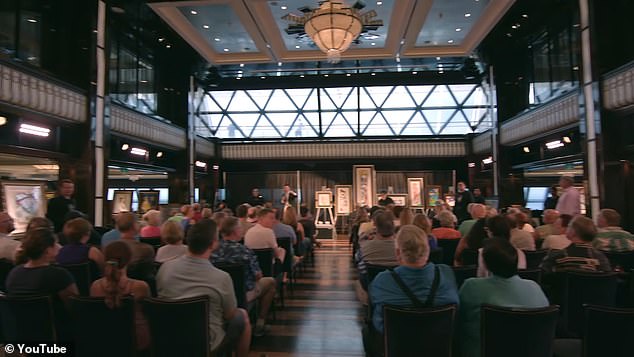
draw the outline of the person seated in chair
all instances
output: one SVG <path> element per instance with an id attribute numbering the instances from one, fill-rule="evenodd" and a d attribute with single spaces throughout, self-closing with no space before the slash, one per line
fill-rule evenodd
<path id="1" fill-rule="evenodd" d="M 92 225 L 86 220 L 82 218 L 76 218 L 66 222 L 63 228 L 64 235 L 69 243 L 60 249 L 56 258 L 58 264 L 64 265 L 79 264 L 89 262 L 92 264 L 91 271 L 96 279 L 104 268 L 104 258 L 102 252 L 97 248 L 87 244 L 92 230 Z"/>
<path id="2" fill-rule="evenodd" d="M 161 215 L 160 211 L 156 210 L 150 210 L 143 215 L 143 220 L 147 223 L 140 231 L 140 237 L 145 238 L 156 238 L 160 237 Z"/>
<path id="3" fill-rule="evenodd" d="M 162 246 L 156 251 L 155 261 L 159 263 L 163 263 L 166 261 L 174 259 L 186 254 L 187 248 L 183 243 L 183 231 L 181 225 L 177 222 L 167 220 L 161 227 L 160 235 L 161 237 L 161 241 L 166 244 Z"/>
<path id="4" fill-rule="evenodd" d="M 618 212 L 612 209 L 602 209 L 600 212 L 597 223 L 599 231 L 592 243 L 594 248 L 597 249 L 610 252 L 617 252 L 634 251 L 634 235 L 624 230 L 620 226 L 621 217 Z"/>
<path id="5" fill-rule="evenodd" d="M 245 287 L 247 291 L 247 301 L 250 302 L 257 299 L 259 302 L 260 312 L 256 324 L 254 335 L 259 337 L 267 333 L 268 327 L 265 323 L 271 305 L 274 299 L 276 291 L 274 278 L 270 277 L 263 277 L 261 270 L 254 252 L 239 242 L 242 235 L 242 227 L 239 221 L 236 217 L 228 217 L 223 221 L 220 231 L 223 238 L 220 242 L 217 250 L 213 252 L 211 259 L 212 263 L 229 264 L 246 264 L 246 276 Z"/>
<path id="6" fill-rule="evenodd" d="M 485 241 L 482 255 L 487 266 L 492 275 L 485 278 L 470 278 L 464 282 L 459 292 L 460 300 L 459 319 L 460 323 L 459 332 L 461 348 L 463 357 L 480 357 L 480 312 L 482 304 L 488 304 L 505 307 L 538 308 L 549 306 L 549 302 L 538 284 L 533 281 L 521 279 L 517 274 L 518 257 L 516 248 L 512 246 L 508 240 L 500 238 L 493 238 Z"/>

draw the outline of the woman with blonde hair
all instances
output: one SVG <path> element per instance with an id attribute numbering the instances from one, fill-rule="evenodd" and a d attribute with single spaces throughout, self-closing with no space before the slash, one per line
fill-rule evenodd
<path id="1" fill-rule="evenodd" d="M 137 350 L 141 351 L 148 350 L 150 343 L 150 336 L 148 323 L 143 313 L 142 308 L 139 302 L 151 295 L 149 286 L 145 281 L 128 278 L 127 273 L 127 266 L 132 257 L 132 251 L 127 243 L 120 240 L 110 243 L 105 247 L 104 252 L 106 263 L 104 273 L 104 277 L 93 282 L 90 291 L 91 297 L 104 297 L 105 303 L 111 310 L 120 307 L 122 297 L 131 296 L 135 302 L 135 319 Z"/>
<path id="2" fill-rule="evenodd" d="M 141 229 L 140 233 L 140 237 L 145 238 L 156 238 L 160 236 L 161 214 L 158 210 L 150 210 L 143 215 L 143 219 L 147 224 Z"/>
<path id="3" fill-rule="evenodd" d="M 183 255 L 187 252 L 187 248 L 183 243 L 184 234 L 181 226 L 179 223 L 172 221 L 166 221 L 161 228 L 161 241 L 166 244 L 158 249 L 156 254 L 155 261 L 160 263 L 177 258 Z"/>
<path id="4" fill-rule="evenodd" d="M 432 233 L 432 225 L 430 219 L 426 215 L 422 214 L 418 214 L 414 216 L 412 224 L 423 230 L 426 234 L 428 239 L 430 250 L 437 249 L 437 241 L 436 237 Z"/>
<path id="5" fill-rule="evenodd" d="M 296 211 L 292 209 L 286 209 L 283 214 L 282 223 L 290 226 L 294 231 L 297 239 L 296 243 L 294 247 L 295 255 L 301 256 L 307 249 L 311 244 L 309 238 L 306 243 L 303 226 L 298 222 L 297 217 Z"/>
<path id="6" fill-rule="evenodd" d="M 409 225 L 413 224 L 414 216 L 412 210 L 407 207 L 404 207 L 400 213 L 398 217 L 399 217 L 399 226 L 402 226 Z"/>

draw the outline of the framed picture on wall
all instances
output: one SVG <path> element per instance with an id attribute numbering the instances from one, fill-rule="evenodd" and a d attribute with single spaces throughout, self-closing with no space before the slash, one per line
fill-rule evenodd
<path id="1" fill-rule="evenodd" d="M 426 188 L 426 193 L 427 207 L 431 208 L 432 207 L 436 206 L 437 201 L 442 199 L 442 193 L 441 186 L 435 185 L 427 185 Z"/>
<path id="2" fill-rule="evenodd" d="M 335 185 L 335 199 L 336 215 L 347 215 L 351 213 L 353 209 L 352 204 L 352 185 Z"/>
<path id="3" fill-rule="evenodd" d="M 1 181 L 3 209 L 13 218 L 15 230 L 11 233 L 24 233 L 29 222 L 33 217 L 45 217 L 47 205 L 46 194 L 46 185 L 44 182 L 32 181 Z"/>
<path id="4" fill-rule="evenodd" d="M 316 203 L 316 207 L 319 208 L 328 208 L 332 207 L 332 193 L 329 191 L 317 191 L 316 193 L 315 191 Z"/>
<path id="5" fill-rule="evenodd" d="M 153 209 L 155 210 L 159 210 L 159 191 L 147 190 L 138 190 L 138 203 L 139 201 L 138 209 L 138 213 L 142 214 L 148 211 Z"/>
<path id="6" fill-rule="evenodd" d="M 397 206 L 406 207 L 407 205 L 407 194 L 394 194 L 390 195 L 387 195 L 394 201 L 394 205 Z"/>
<path id="7" fill-rule="evenodd" d="M 129 190 L 116 190 L 113 195 L 112 208 L 112 213 L 115 214 L 122 212 L 130 212 L 132 207 L 132 196 L 134 191 Z"/>
<path id="8" fill-rule="evenodd" d="M 353 165 L 354 200 L 355 205 L 361 207 L 366 206 L 371 207 L 375 204 L 376 188 L 376 174 L 374 169 L 374 165 Z"/>
<path id="9" fill-rule="evenodd" d="M 409 202 L 411 207 L 424 207 L 424 202 L 422 194 L 423 192 L 424 182 L 423 178 L 407 178 L 408 186 L 408 192 Z"/>

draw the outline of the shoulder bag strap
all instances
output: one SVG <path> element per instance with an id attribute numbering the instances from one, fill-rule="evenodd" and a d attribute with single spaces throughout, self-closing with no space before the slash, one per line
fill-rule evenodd
<path id="1" fill-rule="evenodd" d="M 434 274 L 434 278 L 431 289 L 426 301 L 425 302 L 424 307 L 432 307 L 439 285 L 440 276 L 439 269 L 438 265 L 435 265 Z"/>
<path id="2" fill-rule="evenodd" d="M 401 278 L 394 270 L 390 270 L 390 274 L 401 289 L 408 297 L 416 308 L 424 307 L 425 306 L 414 294 Z"/>

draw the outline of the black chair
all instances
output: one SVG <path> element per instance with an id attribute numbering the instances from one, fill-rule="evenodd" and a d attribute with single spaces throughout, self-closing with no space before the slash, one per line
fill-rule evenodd
<path id="1" fill-rule="evenodd" d="M 130 297 L 122 297 L 120 306 L 114 309 L 107 308 L 103 298 L 71 297 L 71 312 L 75 325 L 75 350 L 76 356 L 136 356 L 136 334 L 134 300 Z"/>
<path id="2" fill-rule="evenodd" d="M 605 356 L 616 357 L 624 357 L 632 355 L 632 343 L 630 339 L 634 336 L 634 309 L 615 308 L 592 305 L 585 305 L 585 318 L 583 340 L 583 357 L 601 357 Z"/>
<path id="3" fill-rule="evenodd" d="M 94 229 L 100 236 L 102 236 L 106 233 L 112 229 L 112 227 L 107 227 L 95 226 Z"/>
<path id="4" fill-rule="evenodd" d="M 369 264 L 366 264 L 367 277 L 367 281 L 368 285 L 372 282 L 377 275 L 382 272 L 387 270 L 391 270 L 397 267 L 398 266 L 385 266 Z"/>
<path id="5" fill-rule="evenodd" d="M 525 309 L 509 308 L 487 305 L 483 305 L 481 309 L 481 356 L 492 357 L 542 357 L 553 356 L 553 347 L 559 310 L 557 305 L 535 309 Z"/>
<path id="6" fill-rule="evenodd" d="M 610 262 L 611 267 L 616 270 L 619 269 L 622 271 L 631 271 L 634 267 L 634 251 L 622 252 L 614 252 L 602 251 L 607 258 Z"/>
<path id="7" fill-rule="evenodd" d="M 541 269 L 521 269 L 519 270 L 518 271 L 518 275 L 523 279 L 532 280 L 536 282 L 537 284 L 541 284 L 541 276 L 542 272 Z"/>
<path id="8" fill-rule="evenodd" d="M 432 263 L 437 264 L 442 264 L 443 262 L 443 257 L 444 255 L 443 250 L 441 247 L 437 247 L 437 248 L 430 250 L 429 259 Z"/>
<path id="9" fill-rule="evenodd" d="M 209 298 L 204 296 L 185 299 L 173 300 L 151 298 L 141 301 L 149 324 L 152 340 L 152 348 L 153 356 L 158 357 L 187 356 L 210 356 L 209 315 Z"/>
<path id="10" fill-rule="evenodd" d="M 543 245 L 544 239 L 545 238 L 539 238 L 535 240 L 536 249 L 539 250 L 541 250 Z"/>
<path id="11" fill-rule="evenodd" d="M 291 252 L 292 248 L 292 237 L 280 237 L 276 239 L 279 247 L 283 248 L 286 252 L 284 260 L 282 263 L 282 271 L 287 273 L 288 276 L 289 286 L 293 291 L 294 287 L 294 256 Z"/>
<path id="12" fill-rule="evenodd" d="M 264 277 L 274 277 L 274 254 L 272 248 L 266 248 L 264 249 L 252 249 L 257 258 L 259 266 L 261 270 Z"/>
<path id="13" fill-rule="evenodd" d="M 557 273 L 554 278 L 554 284 L 550 298 L 551 303 L 561 305 L 561 316 L 557 332 L 559 337 L 572 338 L 578 338 L 583 330 L 584 315 L 583 304 L 590 304 L 610 307 L 615 306 L 618 274 L 614 273 L 597 273 L 571 271 L 567 272 Z"/>
<path id="14" fill-rule="evenodd" d="M 534 269 L 539 268 L 541 263 L 548 252 L 547 250 L 537 250 L 533 251 L 523 250 L 524 253 L 526 258 L 526 269 Z"/>
<path id="15" fill-rule="evenodd" d="M 478 250 L 465 248 L 462 252 L 461 256 L 462 262 L 462 264 L 466 266 L 471 265 L 478 265 L 478 259 L 479 257 Z"/>
<path id="16" fill-rule="evenodd" d="M 51 297 L 47 296 L 41 296 L 21 297 L 19 298 L 0 295 L 0 319 L 2 326 L 3 337 L 8 341 L 33 342 L 55 342 L 57 339 L 57 334 Z"/>
<path id="17" fill-rule="evenodd" d="M 93 276 L 91 271 L 90 262 L 85 263 L 64 265 L 58 265 L 65 269 L 72 275 L 74 279 L 78 289 L 81 296 L 90 296 L 90 288 L 93 281 L 92 276 Z"/>
<path id="18" fill-rule="evenodd" d="M 237 303 L 238 307 L 247 309 L 246 286 L 246 264 L 214 264 L 215 267 L 228 273 L 232 280 Z"/>
<path id="19" fill-rule="evenodd" d="M 0 259 L 0 291 L 6 291 L 5 283 L 9 273 L 14 267 L 14 265 L 12 261 L 2 258 L 4 259 Z"/>
<path id="20" fill-rule="evenodd" d="M 453 269 L 456 281 L 456 285 L 458 289 L 462 286 L 463 282 L 467 279 L 476 277 L 477 273 L 477 266 L 472 265 L 470 266 L 451 267 L 453 268 Z"/>
<path id="21" fill-rule="evenodd" d="M 159 249 L 158 248 L 162 246 L 162 243 L 160 235 L 159 237 L 150 237 L 140 238 L 140 242 L 148 244 L 152 246 L 155 250 L 155 251 Z"/>
<path id="22" fill-rule="evenodd" d="M 455 254 L 456 249 L 460 240 L 461 239 L 437 239 L 438 247 L 443 248 L 443 263 L 453 267 L 453 262 Z"/>
<path id="23" fill-rule="evenodd" d="M 446 306 L 418 309 L 413 309 L 391 306 L 384 306 L 384 325 L 385 357 L 416 357 L 420 356 L 451 357 L 452 353 L 452 342 L 456 309 L 455 304 Z"/>

